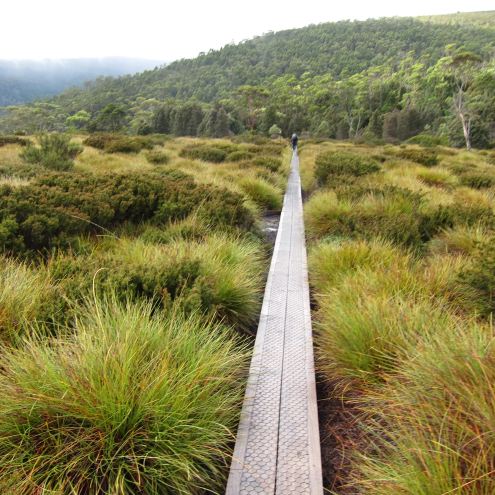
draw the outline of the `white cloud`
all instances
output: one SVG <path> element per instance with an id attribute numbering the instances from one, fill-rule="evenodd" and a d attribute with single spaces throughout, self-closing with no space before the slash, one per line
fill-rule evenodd
<path id="1" fill-rule="evenodd" d="M 201 51 L 220 47 L 229 42 L 242 40 L 269 31 L 303 26 L 309 24 L 345 19 L 363 19 L 375 17 L 437 14 L 468 10 L 472 11 L 493 9 L 493 0 L 473 0 L 466 4 L 465 0 L 417 0 L 410 2 L 355 0 L 351 2 L 316 0 L 254 0 L 239 2 L 235 0 L 177 0 L 169 2 L 162 0 L 87 0 L 83 1 L 65 0 L 20 0 L 16 2 L 0 0 L 0 58 L 56 58 L 128 56 L 165 60 L 194 56 Z"/>

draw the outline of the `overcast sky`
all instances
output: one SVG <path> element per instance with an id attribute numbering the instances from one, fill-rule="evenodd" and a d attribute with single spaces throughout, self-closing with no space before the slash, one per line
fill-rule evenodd
<path id="1" fill-rule="evenodd" d="M 241 2 L 234 0 L 22 0 L 14 1 L 0 0 L 0 59 L 35 58 L 64 58 L 122 56 L 138 57 L 169 61 L 184 57 L 191 57 L 205 51 L 271 31 L 304 26 L 309 24 L 346 19 L 365 19 L 373 17 L 425 15 L 463 11 L 491 10 L 495 8 L 493 0 L 416 0 L 412 1 L 368 0 L 245 0 Z"/>

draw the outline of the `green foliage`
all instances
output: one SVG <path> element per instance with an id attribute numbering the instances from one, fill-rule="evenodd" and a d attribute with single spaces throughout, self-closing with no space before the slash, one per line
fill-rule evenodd
<path id="1" fill-rule="evenodd" d="M 150 151 L 145 154 L 147 161 L 153 164 L 159 165 L 163 164 L 167 164 L 170 160 L 170 156 L 165 152 L 155 150 L 157 151 Z"/>
<path id="2" fill-rule="evenodd" d="M 159 313 L 150 304 L 124 305 L 111 302 L 93 304 L 78 321 L 71 339 L 60 338 L 50 343 L 32 341 L 20 351 L 3 351 L 1 383 L 5 393 L 0 401 L 0 456 L 2 467 L 0 488 L 3 493 L 32 493 L 42 487 L 55 493 L 138 493 L 187 494 L 198 492 L 201 488 L 220 489 L 223 481 L 222 465 L 228 463 L 233 431 L 237 424 L 243 389 L 239 381 L 246 364 L 246 352 L 221 327 L 197 316 L 185 317 L 179 312 Z"/>
<path id="3" fill-rule="evenodd" d="M 216 138 L 227 136 L 230 134 L 229 123 L 229 117 L 224 108 L 215 106 L 215 107 L 206 113 L 198 129 L 198 134 L 201 135 L 211 137 L 218 137 Z"/>
<path id="4" fill-rule="evenodd" d="M 95 120 L 89 124 L 90 130 L 107 131 L 115 132 L 120 130 L 124 125 L 127 113 L 125 108 L 121 105 L 109 103 L 99 112 Z"/>
<path id="5" fill-rule="evenodd" d="M 246 150 L 237 150 L 239 151 L 234 151 L 228 154 L 226 158 L 226 161 L 236 162 L 240 161 L 249 160 L 253 158 L 253 153 Z"/>
<path id="6" fill-rule="evenodd" d="M 68 117 L 66 121 L 67 126 L 71 129 L 81 129 L 87 126 L 91 119 L 90 113 L 84 110 L 81 110 L 74 114 Z"/>
<path id="7" fill-rule="evenodd" d="M 153 149 L 154 145 L 163 143 L 163 140 L 150 136 L 128 136 L 116 134 L 104 133 L 95 133 L 87 137 L 83 142 L 84 145 L 99 149 L 109 153 L 121 152 L 122 153 L 137 153 L 144 149 Z"/>
<path id="8" fill-rule="evenodd" d="M 273 172 L 277 172 L 280 168 L 282 164 L 281 159 L 270 156 L 257 156 L 251 161 L 254 165 L 263 167 Z"/>
<path id="9" fill-rule="evenodd" d="M 114 130 L 123 128 L 140 133 L 154 132 L 193 136 L 200 134 L 215 137 L 250 131 L 266 135 L 275 124 L 285 137 L 296 131 L 311 131 L 322 137 L 333 138 L 404 140 L 423 132 L 440 136 L 451 136 L 450 143 L 462 144 L 462 129 L 453 104 L 457 81 L 449 68 L 459 57 L 459 50 L 475 53 L 485 63 L 474 66 L 470 83 L 464 93 L 472 124 L 473 146 L 489 146 L 495 116 L 493 99 L 495 80 L 491 58 L 494 29 L 468 25 L 448 25 L 425 23 L 411 18 L 331 23 L 268 34 L 238 45 L 230 45 L 191 60 L 178 61 L 152 71 L 117 79 L 103 78 L 83 88 L 73 89 L 49 101 L 9 109 L 0 121 L 0 126 L 10 133 L 21 128 L 32 132 L 38 128 L 60 130 L 73 125 L 85 125 L 70 119 L 83 110 L 93 117 L 86 127 L 90 130 Z M 452 134 L 449 129 L 451 125 L 457 128 Z"/>
<path id="10" fill-rule="evenodd" d="M 18 136 L 0 135 L 0 147 L 2 147 L 6 145 L 14 144 L 22 146 L 27 146 L 30 142 L 27 138 L 23 138 Z"/>
<path id="11" fill-rule="evenodd" d="M 332 151 L 319 154 L 315 161 L 315 170 L 314 175 L 319 185 L 325 185 L 339 176 L 352 176 L 357 177 L 379 171 L 380 167 L 375 161 L 363 155 L 345 152 L 336 152 Z"/>
<path id="12" fill-rule="evenodd" d="M 337 195 L 334 191 L 317 193 L 307 202 L 305 209 L 305 223 L 309 237 L 319 239 L 332 235 L 371 239 L 377 236 L 421 251 L 427 241 L 443 229 L 461 226 L 483 225 L 493 229 L 495 225 L 495 215 L 490 207 L 479 204 L 464 204 L 456 202 L 450 205 L 431 208 L 427 207 L 421 195 L 407 190 L 389 186 L 384 188 L 368 190 L 356 184 L 337 190 Z"/>
<path id="13" fill-rule="evenodd" d="M 271 137 L 280 137 L 282 134 L 282 130 L 275 124 L 274 124 L 269 128 L 268 133 Z"/>
<path id="14" fill-rule="evenodd" d="M 107 242 L 89 255 L 64 255 L 51 259 L 50 270 L 55 278 L 62 280 L 61 287 L 68 298 L 73 301 L 84 301 L 95 291 L 101 298 L 113 294 L 121 301 L 129 300 L 138 301 L 145 299 L 164 309 L 170 308 L 172 304 L 188 313 L 201 313 L 239 330 L 250 330 L 257 317 L 261 291 L 261 261 L 260 246 L 256 243 L 225 235 L 211 235 L 213 227 L 209 225 L 210 235 L 205 235 L 205 228 L 199 233 L 199 225 L 207 225 L 204 219 L 197 217 L 195 224 L 183 225 L 181 231 L 174 229 L 170 231 L 155 228 L 142 239 L 123 239 Z M 94 273 L 98 275 L 93 289 Z"/>
<path id="15" fill-rule="evenodd" d="M 180 155 L 182 157 L 217 163 L 223 162 L 227 157 L 228 153 L 217 146 L 203 145 L 190 145 L 181 150 Z"/>
<path id="16" fill-rule="evenodd" d="M 438 146 L 448 146 L 448 141 L 445 137 L 428 134 L 422 133 L 424 134 L 418 134 L 408 139 L 406 143 L 419 145 L 425 147 L 430 147 L 432 148 Z"/>
<path id="17" fill-rule="evenodd" d="M 489 188 L 495 186 L 495 172 L 490 173 L 481 171 L 467 171 L 460 176 L 460 180 L 461 184 L 477 189 Z"/>
<path id="18" fill-rule="evenodd" d="M 213 225 L 229 225 L 249 230 L 255 222 L 252 213 L 244 206 L 242 196 L 212 186 L 198 185 L 191 179 L 172 171 L 160 174 L 103 175 L 97 176 L 81 174 L 52 174 L 41 176 L 21 189 L 1 187 L 2 201 L 0 205 L 0 239 L 2 250 L 15 252 L 48 248 L 54 245 L 67 245 L 74 236 L 90 233 L 97 233 L 117 227 L 124 223 L 136 224 L 149 219 L 157 224 L 165 224 L 172 220 L 183 218 L 197 210 L 199 215 Z"/>
<path id="19" fill-rule="evenodd" d="M 82 147 L 71 142 L 70 136 L 59 134 L 46 134 L 38 136 L 38 146 L 28 143 L 20 155 L 23 160 L 31 164 L 37 164 L 49 169 L 60 171 L 67 171 L 74 167 L 74 158 L 82 152 Z"/>
<path id="20" fill-rule="evenodd" d="M 280 211 L 282 208 L 282 194 L 280 190 L 261 178 L 246 178 L 241 180 L 239 184 L 243 191 L 258 205 L 265 210 L 273 210 Z"/>
<path id="21" fill-rule="evenodd" d="M 437 165 L 439 160 L 437 153 L 433 150 L 427 149 L 405 148 L 407 149 L 402 149 L 397 152 L 398 156 L 403 159 L 413 161 L 423 165 L 429 167 Z"/>

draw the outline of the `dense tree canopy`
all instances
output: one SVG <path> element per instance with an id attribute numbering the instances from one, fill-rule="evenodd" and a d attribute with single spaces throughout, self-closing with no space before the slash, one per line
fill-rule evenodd
<path id="1" fill-rule="evenodd" d="M 132 76 L 98 79 L 84 88 L 67 91 L 49 101 L 10 109 L 0 121 L 0 129 L 11 131 L 61 130 L 70 127 L 115 131 L 119 127 L 130 132 L 145 134 L 151 132 L 216 136 L 250 130 L 267 134 L 273 125 L 278 126 L 284 135 L 305 130 L 322 137 L 355 138 L 363 136 L 391 141 L 407 139 L 419 133 L 439 134 L 457 145 L 489 146 L 495 139 L 494 87 L 495 83 L 495 25 L 492 12 L 465 17 L 453 15 L 450 25 L 444 15 L 438 21 L 398 18 L 330 23 L 267 34 L 239 44 L 201 54 L 195 59 L 183 60 Z M 462 90 L 463 113 L 459 111 L 459 73 L 452 70 L 462 53 L 478 61 L 472 66 L 470 82 Z M 466 136 L 465 114 L 469 106 L 469 136 Z M 119 108 L 119 119 L 113 119 L 109 109 Z"/>

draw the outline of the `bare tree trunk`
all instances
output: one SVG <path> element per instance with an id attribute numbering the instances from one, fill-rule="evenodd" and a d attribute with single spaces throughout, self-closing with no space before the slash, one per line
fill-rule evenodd
<path id="1" fill-rule="evenodd" d="M 462 124 L 464 137 L 466 145 L 467 151 L 471 151 L 472 148 L 471 143 L 471 123 L 470 119 L 466 119 L 464 113 L 460 112 L 459 115 Z"/>
<path id="2" fill-rule="evenodd" d="M 471 143 L 471 116 L 466 116 L 466 108 L 464 96 L 464 91 L 461 86 L 458 91 L 457 95 L 454 96 L 454 103 L 457 114 L 461 122 L 465 141 L 467 150 L 471 151 L 472 148 Z"/>

